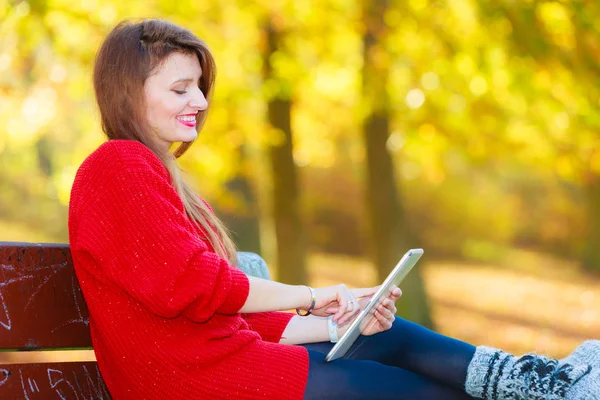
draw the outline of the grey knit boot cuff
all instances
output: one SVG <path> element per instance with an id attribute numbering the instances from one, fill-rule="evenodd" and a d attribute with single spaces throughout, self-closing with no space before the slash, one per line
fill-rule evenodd
<path id="1" fill-rule="evenodd" d="M 563 400 L 567 398 L 567 392 L 585 376 L 591 372 L 591 366 L 587 364 L 573 364 L 561 363 L 557 360 L 534 354 L 527 354 L 518 358 L 513 355 L 494 348 L 479 346 L 476 350 L 475 354 L 469 365 L 465 385 L 465 391 L 470 395 L 478 399 L 493 400 L 519 399 L 526 400 Z"/>

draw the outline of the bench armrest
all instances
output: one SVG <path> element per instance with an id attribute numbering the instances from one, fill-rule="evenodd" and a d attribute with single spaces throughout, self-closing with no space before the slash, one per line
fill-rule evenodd
<path id="1" fill-rule="evenodd" d="M 247 252 L 237 252 L 237 256 L 238 266 L 240 270 L 249 275 L 256 277 L 271 280 L 267 265 L 264 259 L 259 255 L 255 253 Z"/>

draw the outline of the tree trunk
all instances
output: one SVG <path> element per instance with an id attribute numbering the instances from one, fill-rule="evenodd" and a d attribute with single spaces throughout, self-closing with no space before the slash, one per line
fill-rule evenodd
<path id="1" fill-rule="evenodd" d="M 239 251 L 247 251 L 261 254 L 260 225 L 258 208 L 258 202 L 249 179 L 244 173 L 245 169 L 239 168 L 242 172 L 236 177 L 225 184 L 229 192 L 233 192 L 242 197 L 244 203 L 247 208 L 243 212 L 231 213 L 223 213 L 221 218 L 230 231 L 233 239 Z M 247 161 L 244 148 L 242 147 L 239 152 L 239 160 L 242 165 Z"/>
<path id="2" fill-rule="evenodd" d="M 291 126 L 291 101 L 290 96 L 283 88 L 286 84 L 273 73 L 273 69 L 270 63 L 271 54 L 279 47 L 283 35 L 269 21 L 265 30 L 267 35 L 265 43 L 264 61 L 265 69 L 265 80 L 275 81 L 281 89 L 272 97 L 268 99 L 268 120 L 273 132 L 277 136 L 276 140 L 272 140 L 268 150 L 271 169 L 273 218 L 277 243 L 277 281 L 292 284 L 307 284 L 307 275 L 305 261 L 306 254 L 304 232 L 300 215 L 300 204 L 296 166 L 293 159 L 293 140 Z"/>
<path id="3" fill-rule="evenodd" d="M 389 102 L 386 90 L 389 67 L 389 61 L 383 45 L 386 33 L 383 17 L 387 7 L 387 2 L 381 0 L 375 1 L 363 0 L 363 18 L 366 30 L 363 39 L 363 108 L 366 112 L 363 124 L 363 132 L 367 155 L 366 188 L 368 215 L 371 231 L 371 246 L 377 271 L 378 281 L 382 282 L 396 264 L 406 250 L 417 246 L 418 242 L 410 233 L 404 209 L 398 192 L 392 158 L 386 146 L 389 135 Z M 432 327 L 428 304 L 419 268 L 423 264 L 419 263 L 407 277 L 401 285 L 403 292 L 402 298 L 397 304 L 399 315 L 425 326 Z"/>
<path id="4" fill-rule="evenodd" d="M 589 223 L 583 258 L 583 265 L 586 270 L 600 274 L 600 177 L 596 174 L 590 173 L 587 180 L 586 193 L 587 207 L 588 211 L 587 214 Z"/>

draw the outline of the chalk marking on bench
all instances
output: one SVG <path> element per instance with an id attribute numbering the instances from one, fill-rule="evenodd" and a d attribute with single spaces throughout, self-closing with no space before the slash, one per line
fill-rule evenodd
<path id="1" fill-rule="evenodd" d="M 75 371 L 71 371 L 73 372 L 73 376 L 75 380 L 75 383 L 78 389 L 82 394 L 83 397 L 83 391 L 79 383 L 79 379 L 77 379 L 77 375 L 76 375 Z M 84 399 L 86 399 L 85 397 L 84 395 Z M 93 400 L 93 397 L 92 398 Z"/>
<path id="2" fill-rule="evenodd" d="M 15 269 L 13 265 L 9 264 L 1 264 L 0 262 L 0 268 L 2 268 L 4 270 L 15 271 Z"/>
<path id="3" fill-rule="evenodd" d="M 7 381 L 10 374 L 10 372 L 6 369 L 0 369 L 0 373 L 2 373 L 4 374 L 4 378 L 1 382 L 0 380 L 0 386 L 5 385 L 3 384 Z"/>
<path id="4" fill-rule="evenodd" d="M 103 399 L 103 397 L 102 392 L 97 389 L 90 374 L 86 366 L 84 364 L 83 368 L 85 372 L 86 376 L 93 394 L 97 395 L 99 399 Z M 99 374 L 99 370 L 97 368 L 98 372 Z"/>
<path id="5" fill-rule="evenodd" d="M 35 265 L 27 267 L 22 267 L 20 270 L 24 272 L 38 272 L 50 269 L 60 270 L 64 268 L 69 266 L 69 261 L 65 261 L 60 263 L 44 266 Z M 13 271 L 11 272 L 16 272 L 17 270 L 14 265 L 10 264 L 0 264 L 0 267 L 4 270 Z M 30 275 L 32 277 L 36 275 Z"/>
<path id="6" fill-rule="evenodd" d="M 72 319 L 52 329 L 51 332 L 53 333 L 57 330 L 67 325 L 79 323 L 82 323 L 89 327 L 89 319 L 83 317 L 79 304 L 79 300 L 77 294 L 77 288 L 74 277 L 72 275 L 71 279 L 72 287 L 72 292 L 77 311 L 78 316 L 79 318 Z"/>
<path id="7" fill-rule="evenodd" d="M 26 400 L 29 400 L 24 383 L 23 377 L 21 369 L 19 369 L 19 372 L 21 384 L 23 392 L 24 395 Z"/>
<path id="8" fill-rule="evenodd" d="M 21 282 L 27 279 L 30 279 L 35 277 L 35 275 L 22 275 L 16 278 L 12 278 L 2 282 L 0 282 L 0 288 L 7 286 L 10 284 L 17 282 Z"/>
<path id="9" fill-rule="evenodd" d="M 56 273 L 54 273 L 54 274 L 46 276 L 42 282 L 35 290 L 31 295 L 29 299 L 24 308 L 24 311 L 27 311 L 28 308 L 36 295 L 40 292 L 42 288 L 52 277 L 56 275 Z"/>
<path id="10" fill-rule="evenodd" d="M 61 377 L 63 375 L 62 371 L 53 369 L 52 368 L 48 368 L 47 371 L 48 379 L 52 389 L 53 388 L 59 383 L 65 379 Z M 56 382 L 53 382 L 51 374 L 51 372 L 56 372 L 60 374 L 61 378 L 61 379 Z"/>
<path id="11" fill-rule="evenodd" d="M 4 326 L 6 329 L 10 331 L 12 327 L 12 325 L 9 314 L 8 309 L 1 291 L 0 292 L 0 301 L 2 304 L 3 309 L 6 316 L 6 323 L 2 321 L 0 321 L 0 325 Z"/>
<path id="12" fill-rule="evenodd" d="M 89 321 L 84 318 L 79 305 L 79 300 L 77 296 L 77 286 L 75 281 L 75 277 L 73 275 L 71 276 L 72 290 L 74 302 L 76 306 L 79 319 L 83 320 L 86 325 L 90 324 L 89 323 Z"/>
<path id="13" fill-rule="evenodd" d="M 85 319 L 72 319 L 52 329 L 51 332 L 54 333 L 55 331 L 64 327 L 71 324 L 82 323 L 86 325 L 86 326 L 89 325 L 89 320 Z"/>
<path id="14" fill-rule="evenodd" d="M 36 391 L 38 392 L 40 391 L 36 381 L 35 380 L 35 379 L 28 378 L 28 382 L 31 390 L 32 392 Z M 35 390 L 34 389 L 34 384 L 35 386 Z M 33 386 L 32 384 L 33 381 Z"/>

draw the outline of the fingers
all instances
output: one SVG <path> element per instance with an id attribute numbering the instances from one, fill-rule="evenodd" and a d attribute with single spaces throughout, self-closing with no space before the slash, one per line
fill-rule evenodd
<path id="1" fill-rule="evenodd" d="M 395 319 L 395 314 L 397 310 L 394 303 L 391 299 L 385 299 L 379 306 L 376 310 L 375 315 L 383 330 L 390 329 Z"/>
<path id="2" fill-rule="evenodd" d="M 380 289 L 381 285 L 369 288 L 360 288 L 350 289 L 355 298 L 371 297 Z M 401 289 L 395 286 L 394 286 L 389 293 L 389 297 L 394 301 L 398 300 L 401 297 L 402 293 Z"/>
<path id="3" fill-rule="evenodd" d="M 339 324 L 344 324 L 357 314 L 356 313 L 360 311 L 360 305 L 353 292 L 353 291 L 344 286 L 342 296 L 343 296 L 340 300 L 340 309 L 336 314 L 339 318 L 334 317 L 333 319 Z"/>
<path id="4" fill-rule="evenodd" d="M 348 313 L 349 303 L 350 299 L 351 301 L 352 296 L 347 287 L 343 284 L 336 287 L 336 300 L 338 304 L 338 309 L 332 319 L 340 325 L 342 321 L 340 320 L 347 311 Z"/>
<path id="5" fill-rule="evenodd" d="M 343 324 L 352 319 L 369 301 L 372 296 L 379 290 L 381 286 L 377 286 L 368 288 L 360 288 L 348 289 L 344 284 L 336 286 L 336 298 L 326 309 L 327 313 L 333 314 L 333 320 L 339 324 Z M 402 296 L 402 291 L 397 287 L 393 287 L 386 298 L 382 303 L 384 309 L 389 311 L 382 311 L 393 323 L 394 315 L 396 310 L 394 303 Z"/>
<path id="6" fill-rule="evenodd" d="M 394 296 L 398 298 L 402 295 L 402 290 L 398 287 L 394 286 L 391 292 L 392 296 Z"/>
<path id="7" fill-rule="evenodd" d="M 395 312 L 396 314 L 397 309 L 394 302 L 393 302 L 389 299 L 384 299 L 382 303 L 377 307 L 377 310 L 383 315 L 389 318 L 394 318 Z"/>
<path id="8" fill-rule="evenodd" d="M 402 295 L 402 292 L 400 288 L 396 287 L 394 287 L 390 293 L 389 298 L 394 302 L 398 300 Z"/>
<path id="9" fill-rule="evenodd" d="M 354 301 L 350 301 L 348 302 L 348 306 L 345 313 L 341 316 L 337 322 L 339 323 L 337 324 L 343 325 L 355 317 L 358 312 L 360 311 L 360 306 L 359 308 L 358 303 L 355 299 Z"/>
<path id="10" fill-rule="evenodd" d="M 381 285 L 369 288 L 358 288 L 350 289 L 350 291 L 355 298 L 359 298 L 373 295 L 379 290 L 380 286 Z"/>
<path id="11" fill-rule="evenodd" d="M 387 309 L 383 307 L 377 308 L 374 314 L 376 318 L 382 329 L 381 328 L 382 331 L 390 329 L 395 319 L 393 314 Z"/>

